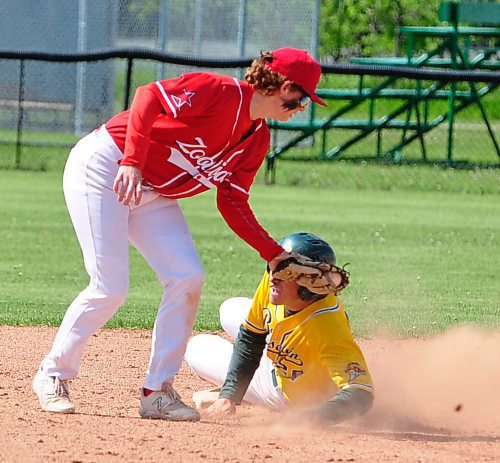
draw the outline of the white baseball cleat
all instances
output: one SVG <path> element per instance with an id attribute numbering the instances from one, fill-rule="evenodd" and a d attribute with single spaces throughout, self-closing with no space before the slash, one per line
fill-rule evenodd
<path id="1" fill-rule="evenodd" d="M 69 389 L 67 381 L 54 377 L 49 376 L 40 370 L 39 369 L 33 380 L 33 390 L 38 397 L 42 409 L 48 412 L 65 414 L 74 413 L 75 407 L 69 397 Z"/>
<path id="2" fill-rule="evenodd" d="M 206 408 L 215 402 L 219 398 L 220 388 L 213 388 L 215 389 L 204 390 L 193 393 L 192 399 L 197 409 L 202 409 Z"/>
<path id="3" fill-rule="evenodd" d="M 161 391 L 152 391 L 146 396 L 142 387 L 140 391 L 140 397 L 141 403 L 139 413 L 142 418 L 170 420 L 171 421 L 198 421 L 200 417 L 199 413 L 193 408 L 185 404 L 177 393 L 169 383 L 164 383 Z"/>

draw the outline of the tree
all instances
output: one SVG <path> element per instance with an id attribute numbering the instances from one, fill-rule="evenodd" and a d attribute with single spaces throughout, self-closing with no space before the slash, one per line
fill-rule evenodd
<path id="1" fill-rule="evenodd" d="M 403 38 L 399 31 L 400 27 L 404 25 L 430 26 L 438 24 L 438 6 L 441 0 L 427 0 L 424 7 L 420 0 L 322 0 L 320 22 L 320 56 L 331 56 L 336 60 L 348 59 L 355 56 L 400 55 L 403 51 Z"/>

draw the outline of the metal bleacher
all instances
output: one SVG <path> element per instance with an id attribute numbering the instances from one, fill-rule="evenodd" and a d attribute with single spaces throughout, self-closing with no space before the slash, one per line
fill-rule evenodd
<path id="1" fill-rule="evenodd" d="M 365 75 L 359 74 L 357 88 L 322 88 L 317 92 L 325 100 L 336 100 L 335 110 L 330 114 L 312 109 L 306 119 L 284 122 L 270 121 L 269 125 L 273 131 L 287 131 L 292 135 L 283 143 L 273 145 L 268 155 L 268 175 L 273 173 L 276 159 L 283 156 L 287 151 L 308 139 L 314 141 L 314 156 L 309 153 L 303 159 L 331 159 L 342 155 L 348 148 L 376 133 L 375 156 L 397 162 L 402 159 L 404 147 L 415 141 L 419 141 L 422 160 L 427 160 L 427 149 L 424 134 L 447 122 L 446 162 L 453 165 L 453 137 L 455 117 L 459 112 L 472 105 L 477 106 L 499 160 L 500 150 L 494 131 L 481 100 L 499 86 L 498 82 L 465 82 L 464 86 L 454 81 L 436 80 L 424 85 L 420 79 L 403 79 L 394 73 L 375 83 Z M 500 67 L 499 55 L 500 49 L 500 4 L 495 2 L 479 3 L 442 2 L 439 11 L 439 20 L 449 22 L 450 26 L 428 27 L 400 27 L 406 39 L 406 57 L 360 58 L 351 60 L 354 65 L 390 67 L 393 71 L 399 67 L 418 69 L 438 69 L 472 71 L 480 70 L 497 71 Z M 353 133 L 336 146 L 329 146 L 327 134 L 331 129 L 343 129 Z M 388 148 L 382 150 L 382 131 L 393 129 L 401 131 L 400 140 Z M 375 108 L 376 100 L 391 99 L 396 103 L 387 114 L 377 118 Z M 436 44 L 434 49 L 415 57 L 416 43 L 432 37 Z M 447 101 L 446 110 L 437 115 L 430 116 L 429 107 L 430 101 Z M 480 24 L 479 26 L 462 26 L 461 23 Z M 292 159 L 301 159 L 301 155 L 294 155 Z M 345 102 L 339 108 L 339 102 Z"/>

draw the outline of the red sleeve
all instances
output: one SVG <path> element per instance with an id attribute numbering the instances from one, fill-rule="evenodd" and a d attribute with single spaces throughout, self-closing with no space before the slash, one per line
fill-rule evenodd
<path id="1" fill-rule="evenodd" d="M 253 142 L 246 150 L 249 155 L 245 156 L 241 165 L 229 178 L 218 187 L 217 196 L 217 205 L 218 209 L 228 225 L 237 235 L 258 251 L 262 258 L 269 262 L 284 250 L 267 232 L 258 222 L 248 202 L 251 188 L 256 174 L 263 162 L 269 146 L 270 134 L 266 124 L 263 120 L 261 125 L 257 128 Z"/>
<path id="2" fill-rule="evenodd" d="M 258 251 L 262 258 L 268 262 L 284 251 L 275 240 L 271 238 L 267 232 L 258 222 L 248 203 L 248 197 L 243 193 L 238 192 L 227 182 L 223 182 L 217 190 L 217 205 L 218 209 L 228 225 L 237 235 Z"/>
<path id="3" fill-rule="evenodd" d="M 120 163 L 121 165 L 130 166 L 135 166 L 141 169 L 145 166 L 147 153 L 149 145 L 149 136 L 154 122 L 158 116 L 162 109 L 162 105 L 153 91 L 150 83 L 149 85 L 138 88 L 131 106 L 127 127 L 124 156 Z"/>

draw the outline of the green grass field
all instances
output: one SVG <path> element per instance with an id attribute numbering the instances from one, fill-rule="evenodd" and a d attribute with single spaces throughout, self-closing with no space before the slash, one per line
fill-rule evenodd
<path id="1" fill-rule="evenodd" d="M 292 162 L 280 165 L 277 186 L 254 185 L 251 203 L 258 217 L 276 239 L 298 230 L 315 232 L 334 244 L 340 265 L 349 262 L 352 285 L 342 294 L 357 335 L 370 336 L 386 329 L 400 336 L 426 336 L 456 324 L 468 323 L 497 328 L 500 324 L 500 304 L 498 280 L 500 232 L 499 171 L 485 172 L 489 184 L 487 191 L 478 188 L 473 192 L 462 189 L 464 171 L 435 171 L 428 167 L 388 167 L 330 163 L 328 171 L 319 169 L 316 182 L 287 185 L 283 178 L 303 171 L 304 180 L 310 173 L 305 167 Z M 58 324 L 71 300 L 87 283 L 80 252 L 63 200 L 60 168 L 45 172 L 0 170 L 0 194 L 2 201 L 0 212 L 0 324 Z M 214 194 L 210 193 L 181 202 L 207 273 L 201 306 L 196 325 L 196 329 L 218 329 L 217 308 L 226 297 L 241 295 L 251 296 L 264 270 L 264 264 L 258 255 L 231 232 L 216 211 Z M 161 290 L 154 275 L 140 255 L 131 249 L 131 283 L 128 301 L 110 322 L 108 326 L 152 327 Z M 474 179 L 468 177 L 468 185 L 481 184 L 484 180 L 480 171 Z M 437 179 L 446 177 L 439 188 L 433 187 Z M 426 189 L 418 179 L 426 182 L 427 175 L 431 178 Z"/>

